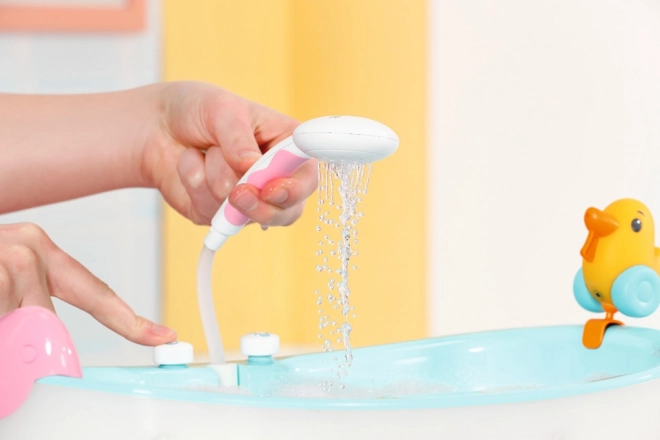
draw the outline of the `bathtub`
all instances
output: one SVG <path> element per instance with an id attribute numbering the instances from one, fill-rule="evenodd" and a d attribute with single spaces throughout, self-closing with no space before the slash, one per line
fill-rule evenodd
<path id="1" fill-rule="evenodd" d="M 660 332 L 652 329 L 619 326 L 608 329 L 602 348 L 592 351 L 581 346 L 582 326 L 562 326 L 507 330 L 428 339 L 356 349 L 350 371 L 337 380 L 335 356 L 341 360 L 342 352 L 310 354 L 277 359 L 267 364 L 236 363 L 239 387 L 221 387 L 216 370 L 206 365 L 83 369 L 83 378 L 52 376 L 37 380 L 28 397 L 14 413 L 0 420 L 0 439 L 181 439 L 214 438 L 325 439 L 546 439 L 550 440 L 587 439 L 660 439 Z M 324 391 L 319 384 L 334 378 L 331 391 Z"/>

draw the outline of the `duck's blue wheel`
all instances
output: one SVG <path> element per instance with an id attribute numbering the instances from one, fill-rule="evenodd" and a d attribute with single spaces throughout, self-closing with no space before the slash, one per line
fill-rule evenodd
<path id="1" fill-rule="evenodd" d="M 626 270 L 617 277 L 612 287 L 612 300 L 616 308 L 622 313 L 628 316 L 635 317 L 644 317 L 648 316 L 656 310 L 660 304 L 660 278 L 656 272 L 650 267 L 643 265 L 637 265 Z"/>
<path id="2" fill-rule="evenodd" d="M 584 280 L 582 268 L 580 268 L 576 275 L 574 279 L 573 288 L 574 295 L 576 300 L 580 306 L 587 310 L 591 312 L 603 312 L 604 310 L 602 306 L 588 291 Z"/>

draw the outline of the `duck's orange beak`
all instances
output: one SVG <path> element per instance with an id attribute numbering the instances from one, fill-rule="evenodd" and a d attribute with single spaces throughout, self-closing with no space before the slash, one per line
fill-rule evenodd
<path id="1" fill-rule="evenodd" d="M 592 262 L 595 256 L 599 238 L 604 237 L 611 234 L 618 228 L 619 224 L 616 218 L 610 214 L 599 210 L 595 208 L 588 208 L 585 214 L 584 220 L 589 232 L 587 239 L 579 254 L 587 261 Z"/>

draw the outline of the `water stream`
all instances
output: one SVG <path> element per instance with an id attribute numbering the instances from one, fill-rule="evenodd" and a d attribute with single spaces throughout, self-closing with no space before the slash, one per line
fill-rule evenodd
<path id="1" fill-rule="evenodd" d="M 326 275 L 328 279 L 326 292 L 316 291 L 319 319 L 319 338 L 322 342 L 322 349 L 326 352 L 333 352 L 336 344 L 342 344 L 345 358 L 333 357 L 332 377 L 320 384 L 324 390 L 331 390 L 335 380 L 347 374 L 353 360 L 350 338 L 352 327 L 350 321 L 357 317 L 350 303 L 349 275 L 351 271 L 358 269 L 353 260 L 358 256 L 358 223 L 363 214 L 357 209 L 367 191 L 372 164 L 368 164 L 340 161 L 319 161 L 318 209 L 319 223 L 315 230 L 323 237 L 318 241 L 319 249 L 316 254 L 321 260 L 316 266 L 317 271 Z"/>

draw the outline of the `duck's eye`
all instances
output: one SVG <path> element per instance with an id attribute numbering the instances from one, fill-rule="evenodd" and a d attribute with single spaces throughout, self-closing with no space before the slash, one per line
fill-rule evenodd
<path id="1" fill-rule="evenodd" d="M 642 227 L 642 223 L 640 219 L 635 218 L 632 222 L 631 225 L 632 230 L 637 233 L 638 232 L 640 231 Z"/>

